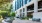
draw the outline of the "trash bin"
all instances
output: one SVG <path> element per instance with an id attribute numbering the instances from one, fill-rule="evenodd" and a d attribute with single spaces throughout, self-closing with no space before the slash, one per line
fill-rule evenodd
<path id="1" fill-rule="evenodd" d="M 32 21 L 35 21 L 40 22 L 40 18 L 33 18 Z"/>

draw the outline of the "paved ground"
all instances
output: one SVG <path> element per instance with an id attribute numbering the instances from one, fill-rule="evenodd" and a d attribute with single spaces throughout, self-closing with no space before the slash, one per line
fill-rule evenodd
<path id="1" fill-rule="evenodd" d="M 0 19 L 0 23 L 3 23 L 1 21 Z"/>
<path id="2" fill-rule="evenodd" d="M 42 22 L 36 22 L 28 20 L 14 20 L 13 23 L 42 23 Z"/>
<path id="3" fill-rule="evenodd" d="M 2 23 L 1 20 L 0 23 Z"/>

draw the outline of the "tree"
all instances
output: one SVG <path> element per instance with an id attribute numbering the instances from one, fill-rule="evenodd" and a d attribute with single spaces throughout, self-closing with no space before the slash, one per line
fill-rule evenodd
<path id="1" fill-rule="evenodd" d="M 3 18 L 7 17 L 8 15 L 8 13 L 3 13 L 1 14 Z"/>
<path id="2" fill-rule="evenodd" d="M 4 13 L 5 12 L 0 13 L 0 15 L 2 15 L 4 19 L 7 15 L 8 17 L 11 16 L 10 13 L 11 13 L 12 5 L 9 1 L 9 0 L 6 2 L 6 0 L 2 1 L 3 0 L 0 0 L 0 10 L 3 11 L 8 11 Z M 12 12 L 12 17 L 13 15 L 14 14 L 15 16 L 15 13 L 13 13 Z"/>
<path id="3" fill-rule="evenodd" d="M 10 14 L 12 17 L 15 17 L 15 13 L 13 12 L 14 13 Z"/>
<path id="4" fill-rule="evenodd" d="M 13 10 L 13 8 L 11 4 L 9 11 L 10 13 L 12 8 Z"/>
<path id="5" fill-rule="evenodd" d="M 2 4 L 0 7 L 1 12 L 0 15 L 4 16 L 2 17 L 5 18 L 6 16 L 10 16 L 11 6 L 13 4 L 8 3 L 6 4 Z M 8 12 L 3 12 L 3 11 L 7 11 Z"/>
<path id="6" fill-rule="evenodd" d="M 6 2 L 12 2 L 14 0 L 0 0 L 0 2 L 4 3 L 4 2 L 8 3 Z"/>

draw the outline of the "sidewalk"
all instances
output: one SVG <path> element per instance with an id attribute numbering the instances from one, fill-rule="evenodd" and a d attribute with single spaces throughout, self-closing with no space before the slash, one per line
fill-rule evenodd
<path id="1" fill-rule="evenodd" d="M 2 23 L 2 17 L 0 20 L 0 23 Z"/>
<path id="2" fill-rule="evenodd" d="M 36 22 L 28 20 L 13 20 L 13 23 L 42 23 L 42 22 Z"/>
<path id="3" fill-rule="evenodd" d="M 1 23 L 2 23 L 1 19 L 0 22 Z"/>

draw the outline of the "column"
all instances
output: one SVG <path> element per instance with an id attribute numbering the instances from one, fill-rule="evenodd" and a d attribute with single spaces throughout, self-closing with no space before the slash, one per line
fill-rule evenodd
<path id="1" fill-rule="evenodd" d="M 38 0 L 34 0 L 34 13 L 38 12 Z"/>
<path id="2" fill-rule="evenodd" d="M 25 7 L 25 17 L 27 17 L 27 7 Z"/>
<path id="3" fill-rule="evenodd" d="M 22 18 L 23 16 L 23 7 L 22 9 Z"/>
<path id="4" fill-rule="evenodd" d="M 34 9 L 33 18 L 38 18 L 38 0 L 34 0 Z"/>

